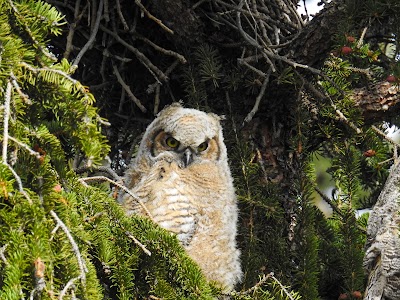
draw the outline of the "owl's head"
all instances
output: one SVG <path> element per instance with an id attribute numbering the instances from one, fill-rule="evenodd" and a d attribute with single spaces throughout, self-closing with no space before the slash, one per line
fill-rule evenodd
<path id="1" fill-rule="evenodd" d="M 195 109 L 183 108 L 180 104 L 176 103 L 167 107 L 160 112 L 157 117 L 148 127 L 142 141 L 138 157 L 145 155 L 153 161 L 162 156 L 169 156 L 183 168 L 197 162 L 208 161 L 218 161 L 222 159 L 226 160 L 226 148 L 223 142 L 222 129 L 220 123 L 221 118 L 214 114 L 201 111 Z"/>

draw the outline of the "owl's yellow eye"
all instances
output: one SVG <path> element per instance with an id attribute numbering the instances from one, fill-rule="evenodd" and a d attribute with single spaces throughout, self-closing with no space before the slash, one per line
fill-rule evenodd
<path id="1" fill-rule="evenodd" d="M 208 143 L 207 141 L 202 143 L 197 147 L 199 148 L 197 148 L 199 152 L 201 152 L 205 151 L 208 147 Z"/>
<path id="2" fill-rule="evenodd" d="M 166 140 L 166 145 L 172 148 L 177 148 L 179 145 L 180 144 L 179 141 L 178 141 L 172 137 L 168 137 Z"/>

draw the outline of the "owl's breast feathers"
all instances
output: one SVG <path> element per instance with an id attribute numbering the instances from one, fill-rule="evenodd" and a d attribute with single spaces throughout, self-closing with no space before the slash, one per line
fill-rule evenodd
<path id="1" fill-rule="evenodd" d="M 162 227 L 176 234 L 178 238 L 184 246 L 188 246 L 197 228 L 199 218 L 214 211 L 219 212 L 224 205 L 223 200 L 223 193 L 226 192 L 226 179 L 220 174 L 219 169 L 214 162 L 198 164 L 194 164 L 187 168 L 180 168 L 176 163 L 163 160 L 154 164 L 154 165 L 144 178 L 136 178 L 136 184 L 132 190 L 142 201 L 151 214 L 154 221 Z M 146 214 L 134 199 L 131 198 L 124 201 L 124 205 L 129 214 L 136 213 L 144 215 Z M 213 195 L 216 191 L 220 191 L 221 195 L 217 198 Z M 200 223 L 210 223 L 210 220 L 204 220 Z"/>

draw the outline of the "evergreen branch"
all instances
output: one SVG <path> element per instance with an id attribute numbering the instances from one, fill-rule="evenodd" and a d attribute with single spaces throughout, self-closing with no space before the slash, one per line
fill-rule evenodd
<path id="1" fill-rule="evenodd" d="M 44 47 L 37 41 L 28 25 L 21 21 L 25 31 L 27 32 L 33 43 L 40 51 L 40 52 L 48 58 L 53 61 L 57 61 L 57 58 L 50 52 Z M 12 0 L 8 0 L 9 3 L 16 16 L 20 19 L 21 17 L 21 15 L 17 8 L 14 4 Z"/>
<path id="2" fill-rule="evenodd" d="M 394 147 L 400 149 L 400 144 L 396 142 L 396 141 L 392 139 L 378 128 L 374 125 L 373 126 L 372 124 L 371 129 L 374 131 L 384 138 L 386 140 L 391 143 Z"/>
<path id="3" fill-rule="evenodd" d="M 331 207 L 340 217 L 344 218 L 344 216 L 341 211 L 337 206 L 332 200 L 332 199 L 327 196 L 316 186 L 314 186 L 315 191 L 319 194 L 324 201 L 328 203 Z"/>
<path id="4" fill-rule="evenodd" d="M 149 218 L 155 223 L 156 223 L 152 215 L 144 204 L 139 197 L 138 197 L 129 190 L 126 186 L 122 184 L 112 180 L 104 176 L 95 176 L 91 177 L 81 178 L 77 180 L 82 183 L 84 186 L 88 187 L 88 186 L 85 181 L 94 181 L 98 180 L 103 181 L 107 181 L 116 186 L 120 188 L 130 195 L 132 198 L 136 200 L 146 213 Z"/>
<path id="5" fill-rule="evenodd" d="M 36 68 L 24 62 L 20 62 L 20 65 L 26 68 L 36 74 L 42 72 L 49 72 L 57 74 L 63 77 L 67 80 L 69 81 L 76 86 L 79 86 L 79 91 L 84 94 L 88 93 L 80 83 L 79 81 L 74 79 L 66 73 L 60 70 L 55 69 L 46 67 L 40 68 Z"/>
<path id="6" fill-rule="evenodd" d="M 351 121 L 338 109 L 337 108 L 335 104 L 331 100 L 331 105 L 332 107 L 335 111 L 340 121 L 341 121 L 345 123 L 351 128 L 356 131 L 357 134 L 361 134 L 363 131 L 359 128 Z"/>
<path id="7" fill-rule="evenodd" d="M 270 274 L 270 275 L 273 280 L 279 285 L 281 289 L 286 295 L 290 300 L 296 300 L 283 284 L 275 277 L 273 273 Z"/>
<path id="8" fill-rule="evenodd" d="M 125 231 L 126 236 L 133 240 L 135 244 L 139 246 L 143 251 L 144 252 L 149 256 L 151 256 L 151 252 L 141 243 L 128 231 Z"/>
<path id="9" fill-rule="evenodd" d="M 103 9 L 103 0 L 100 0 L 100 1 L 96 17 L 95 25 L 94 26 L 88 41 L 87 42 L 78 54 L 75 59 L 71 67 L 72 72 L 77 68 L 80 61 L 83 56 L 93 45 L 95 41 L 95 38 L 97 34 L 99 27 L 101 19 L 101 17 Z"/>
<path id="10" fill-rule="evenodd" d="M 163 22 L 151 14 L 144 6 L 141 2 L 141 0 L 135 0 L 135 3 L 148 18 L 156 22 L 160 27 L 166 31 L 171 34 L 174 34 L 174 31 L 169 28 L 165 25 L 164 26 Z"/>
<path id="11" fill-rule="evenodd" d="M 351 128 L 356 131 L 357 135 L 363 133 L 362 129 L 361 129 L 355 124 L 347 118 L 346 117 L 336 106 L 333 101 L 330 97 L 324 94 L 315 88 L 316 87 L 309 82 L 302 76 L 298 73 L 296 71 L 296 74 L 300 76 L 303 82 L 318 98 L 323 99 L 328 99 L 330 102 L 330 106 L 334 109 L 336 114 L 337 114 L 339 121 L 341 121 L 346 124 Z M 343 91 L 335 84 L 334 83 L 335 88 L 339 89 L 337 90 L 339 91 Z M 329 81 L 331 83 L 333 82 L 330 78 Z"/>
<path id="12" fill-rule="evenodd" d="M 80 275 L 75 279 L 80 279 L 84 287 L 86 284 L 86 274 L 88 271 L 84 259 L 83 259 L 78 246 L 75 241 L 70 232 L 68 228 L 53 210 L 51 210 L 50 213 L 55 220 L 57 226 L 61 227 L 62 231 L 63 230 L 71 244 L 73 251 L 77 259 L 80 271 Z M 59 299 L 62 299 L 61 294 Z"/>
<path id="13" fill-rule="evenodd" d="M 4 129 L 3 127 L 2 156 L 2 162 L 7 165 L 8 142 L 9 132 L 8 133 L 9 124 L 10 110 L 10 106 L 12 90 L 12 85 L 9 79 L 7 82 L 7 86 L 5 94 L 4 105 L 4 116 L 3 123 Z"/>
<path id="14" fill-rule="evenodd" d="M 124 81 L 118 70 L 117 66 L 113 63 L 112 64 L 113 69 L 118 81 L 123 88 L 127 93 L 132 100 L 139 108 L 144 114 L 147 110 L 141 103 L 139 99 L 134 95 L 130 88 Z"/>
<path id="15" fill-rule="evenodd" d="M 14 142 L 23 148 L 28 151 L 28 153 L 35 157 L 39 159 L 41 158 L 41 154 L 40 153 L 33 150 L 26 144 L 18 140 L 11 136 L 7 137 L 12 141 Z"/>
<path id="16" fill-rule="evenodd" d="M 263 275 L 259 281 L 253 286 L 247 290 L 239 293 L 242 295 L 248 295 L 254 292 L 260 288 L 261 286 L 265 284 L 267 280 L 273 276 L 274 274 L 275 273 L 271 272 L 270 273 L 266 275 L 264 273 Z"/>

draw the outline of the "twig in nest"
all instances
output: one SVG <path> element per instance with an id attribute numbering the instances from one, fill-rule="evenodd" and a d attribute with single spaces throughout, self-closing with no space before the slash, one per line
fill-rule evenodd
<path id="1" fill-rule="evenodd" d="M 97 34 L 99 27 L 101 19 L 103 8 L 103 0 L 100 0 L 100 1 L 96 17 L 96 20 L 92 31 L 88 41 L 87 42 L 78 54 L 72 64 L 71 69 L 72 71 L 76 69 L 77 68 L 80 61 L 83 56 L 87 51 L 91 47 L 92 47 L 95 41 L 95 38 Z"/>
<path id="2" fill-rule="evenodd" d="M 173 30 L 172 30 L 165 25 L 164 26 L 163 22 L 151 14 L 143 5 L 140 0 L 135 0 L 135 3 L 148 18 L 154 21 L 162 28 L 166 31 L 171 34 L 174 34 Z"/>
<path id="3" fill-rule="evenodd" d="M 152 47 L 156 50 L 166 55 L 175 57 L 176 58 L 183 64 L 186 64 L 187 62 L 186 58 L 182 55 L 178 53 L 171 50 L 164 49 L 148 39 L 142 36 L 137 34 L 137 38 L 143 41 Z"/>
<path id="4" fill-rule="evenodd" d="M 111 180 L 111 179 L 104 176 L 95 176 L 91 177 L 81 178 L 78 181 L 82 183 L 84 186 L 88 187 L 88 186 L 85 181 L 107 181 L 116 186 L 120 188 L 130 195 L 132 198 L 136 200 L 146 213 L 149 218 L 155 223 L 156 223 L 152 215 L 144 204 L 139 197 L 138 197 L 133 193 L 124 185 L 115 181 Z"/>
<path id="5" fill-rule="evenodd" d="M 85 286 L 86 282 L 86 274 L 88 271 L 84 259 L 83 259 L 78 246 L 75 241 L 70 232 L 68 228 L 53 210 L 51 210 L 50 213 L 55 220 L 56 221 L 56 225 L 58 226 L 63 230 L 67 237 L 72 247 L 74 253 L 77 259 L 79 268 L 80 270 L 80 276 L 79 276 L 73 280 L 75 280 L 79 278 L 81 281 L 83 286 Z M 61 294 L 59 299 L 62 299 Z"/>
<path id="6" fill-rule="evenodd" d="M 120 20 L 123 25 L 124 29 L 124 31 L 128 31 L 129 30 L 129 26 L 128 26 L 126 21 L 123 15 L 121 8 L 120 2 L 121 1 L 117 0 L 116 1 L 117 12 Z"/>
<path id="7" fill-rule="evenodd" d="M 138 60 L 143 64 L 156 79 L 157 80 L 161 80 L 165 82 L 168 81 L 168 77 L 158 68 L 141 52 L 136 48 L 131 45 L 125 41 L 116 33 L 110 30 L 104 26 L 100 24 L 100 28 L 105 32 L 115 38 L 117 42 L 118 42 L 124 46 L 135 55 Z"/>
<path id="8" fill-rule="evenodd" d="M 113 63 L 112 64 L 113 69 L 118 81 L 126 92 L 130 98 L 139 108 L 144 114 L 147 110 L 141 103 L 139 99 L 133 94 L 130 88 L 124 81 L 118 70 L 117 66 Z"/>
<path id="9" fill-rule="evenodd" d="M 257 111 L 258 111 L 260 103 L 265 93 L 267 84 L 268 84 L 270 75 L 272 70 L 271 68 L 270 68 L 267 73 L 261 88 L 259 93 L 257 97 L 254 105 L 251 111 L 249 112 L 244 121 L 246 123 L 250 122 Z"/>
<path id="10" fill-rule="evenodd" d="M 151 252 L 141 243 L 128 231 L 125 232 L 125 233 L 127 236 L 128 237 L 134 241 L 134 243 L 138 245 L 143 251 L 145 253 L 149 256 L 151 256 Z"/>
<path id="11" fill-rule="evenodd" d="M 159 112 L 160 98 L 160 86 L 158 83 L 155 90 L 155 95 L 154 106 L 153 113 L 155 116 Z"/>
<path id="12" fill-rule="evenodd" d="M 86 11 L 87 7 L 88 9 L 88 5 L 87 3 L 80 14 L 79 13 L 79 9 L 81 1 L 77 0 L 75 3 L 74 14 L 74 21 L 69 26 L 69 31 L 66 40 L 66 48 L 63 55 L 64 58 L 68 59 L 73 47 L 72 43 L 76 28 L 81 19 Z"/>

